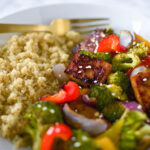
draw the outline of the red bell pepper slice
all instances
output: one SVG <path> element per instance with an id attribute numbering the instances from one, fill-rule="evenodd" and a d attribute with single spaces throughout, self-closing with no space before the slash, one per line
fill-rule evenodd
<path id="1" fill-rule="evenodd" d="M 41 150 L 53 150 L 53 146 L 55 138 L 60 138 L 65 141 L 69 140 L 72 136 L 72 132 L 70 128 L 64 124 L 58 123 L 60 124 L 56 124 L 49 128 L 46 133 L 43 137 L 41 145 Z"/>
<path id="2" fill-rule="evenodd" d="M 148 56 L 143 60 L 142 61 L 142 62 L 134 68 L 129 68 L 126 73 L 126 74 L 129 78 L 132 72 L 135 68 L 140 66 L 144 66 L 148 68 L 150 68 L 150 56 Z"/>
<path id="3" fill-rule="evenodd" d="M 39 99 L 43 101 L 44 100 L 50 101 L 57 104 L 64 103 L 66 100 L 66 95 L 67 95 L 65 91 L 64 90 L 60 90 L 59 93 L 53 95 L 43 96 Z"/>
<path id="4" fill-rule="evenodd" d="M 97 52 L 110 52 L 114 53 L 117 52 L 121 52 L 125 51 L 120 48 L 121 47 L 120 44 L 120 40 L 118 36 L 114 35 L 110 35 L 104 38 L 99 42 L 99 46 L 97 50 Z"/>
<path id="5" fill-rule="evenodd" d="M 78 84 L 74 83 L 76 82 L 69 81 L 65 86 L 64 84 L 64 90 L 65 90 L 67 94 L 65 95 L 67 96 L 66 99 L 67 101 L 71 101 L 77 99 L 79 97 L 80 91 Z"/>
<path id="6" fill-rule="evenodd" d="M 128 77 L 129 79 L 132 72 L 134 69 L 135 68 L 129 68 L 126 73 L 126 74 Z"/>
<path id="7" fill-rule="evenodd" d="M 139 66 L 143 65 L 148 68 L 149 66 L 150 68 L 150 56 L 147 56 L 141 63 Z"/>
<path id="8" fill-rule="evenodd" d="M 120 52 L 125 53 L 127 52 L 127 48 L 120 44 Z"/>
<path id="9" fill-rule="evenodd" d="M 41 100 L 45 100 L 50 101 L 54 103 L 58 104 L 66 102 L 75 100 L 79 97 L 80 91 L 78 84 L 74 83 L 76 82 L 70 81 L 65 85 L 64 84 L 64 88 L 59 91 L 59 93 L 52 95 L 44 96 L 39 99 Z"/>

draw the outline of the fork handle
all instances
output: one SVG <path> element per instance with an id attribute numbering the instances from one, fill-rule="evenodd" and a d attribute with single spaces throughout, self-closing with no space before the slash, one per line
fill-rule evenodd
<path id="1" fill-rule="evenodd" d="M 18 24 L 0 24 L 0 33 L 4 33 L 17 32 L 35 32 L 33 31 L 40 32 L 44 31 L 48 32 L 51 32 L 51 26 L 45 25 L 32 25 Z"/>

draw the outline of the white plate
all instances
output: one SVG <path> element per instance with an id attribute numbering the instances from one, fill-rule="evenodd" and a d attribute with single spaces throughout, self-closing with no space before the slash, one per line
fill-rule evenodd
<path id="1" fill-rule="evenodd" d="M 117 6 L 112 3 L 108 5 L 107 3 L 101 2 L 101 4 L 83 3 L 66 3 L 68 4 L 63 3 L 48 5 L 29 9 L 14 13 L 4 18 L 0 19 L 0 23 L 15 23 L 36 24 L 49 24 L 50 21 L 55 18 L 73 18 L 94 17 L 107 17 L 111 18 L 110 25 L 117 30 L 122 29 L 128 29 L 132 31 L 140 34 L 150 40 L 150 29 L 149 31 L 150 24 L 150 20 L 145 16 L 144 16 L 137 11 L 132 8 L 130 8 L 126 6 L 121 5 Z M 14 149 L 11 143 L 6 140 L 2 139 L 0 139 L 0 150 L 14 150 Z M 2 43 L 6 41 L 8 37 L 9 36 L 0 35 L 0 43 Z"/>

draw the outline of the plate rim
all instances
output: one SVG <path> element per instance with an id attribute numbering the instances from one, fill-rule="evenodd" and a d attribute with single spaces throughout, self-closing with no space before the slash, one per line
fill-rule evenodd
<path id="1" fill-rule="evenodd" d="M 44 4 L 40 5 L 40 4 L 34 6 L 30 6 L 27 8 L 21 8 L 15 11 L 11 12 L 6 15 L 2 17 L 0 17 L 0 20 L 2 20 L 8 17 L 12 17 L 11 16 L 19 13 L 22 12 L 28 11 L 34 9 L 38 9 L 46 7 L 51 7 L 55 5 L 74 5 L 72 4 L 79 5 L 97 5 L 101 6 L 106 5 L 106 2 L 103 1 L 97 4 L 91 1 L 83 1 L 81 2 L 77 1 L 73 1 L 69 2 L 71 1 L 66 2 L 58 1 L 60 2 L 56 1 L 52 1 L 51 3 Z M 129 9 L 129 10 L 133 9 L 131 7 L 127 6 L 124 5 L 124 7 Z M 114 7 L 116 7 L 115 3 L 111 2 L 111 6 Z M 120 2 L 119 6 L 120 5 L 119 7 L 123 7 L 123 6 Z"/>
<path id="2" fill-rule="evenodd" d="M 100 1 L 102 2 L 96 4 L 96 2 L 88 1 L 89 0 L 80 2 L 78 1 L 73 0 L 71 1 L 66 1 L 68 2 L 62 1 L 52 1 L 51 3 L 43 4 L 42 5 L 38 4 L 34 6 L 29 6 L 25 8 L 21 8 L 13 11 L 13 12 L 8 13 L 5 15 L 1 17 L 0 16 L 0 20 L 2 20 L 13 15 L 15 15 L 21 12 L 29 11 L 30 10 L 34 9 L 38 9 L 51 6 L 56 5 L 74 5 L 72 4 L 79 5 L 105 5 L 108 3 L 104 1 Z M 123 7 L 127 8 L 131 10 L 133 8 L 125 3 L 124 4 L 120 3 L 119 2 L 119 7 L 120 7 L 124 8 Z M 116 3 L 115 5 L 116 2 L 109 1 L 110 4 L 111 2 L 111 7 L 116 7 Z"/>

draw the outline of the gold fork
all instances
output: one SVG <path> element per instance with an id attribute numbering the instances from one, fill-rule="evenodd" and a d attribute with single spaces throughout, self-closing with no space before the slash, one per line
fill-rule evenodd
<path id="1" fill-rule="evenodd" d="M 97 18 L 87 19 L 83 18 L 85 19 L 54 19 L 51 23 L 50 25 L 36 25 L 18 24 L 0 24 L 0 33 L 20 32 L 50 32 L 61 36 L 63 35 L 70 30 L 75 30 L 79 32 L 81 34 L 87 34 L 91 32 L 93 28 L 95 28 L 105 26 L 109 24 L 98 24 L 95 22 L 100 21 L 105 21 L 109 19 L 107 18 Z M 88 24 L 91 23 L 93 24 Z"/>

